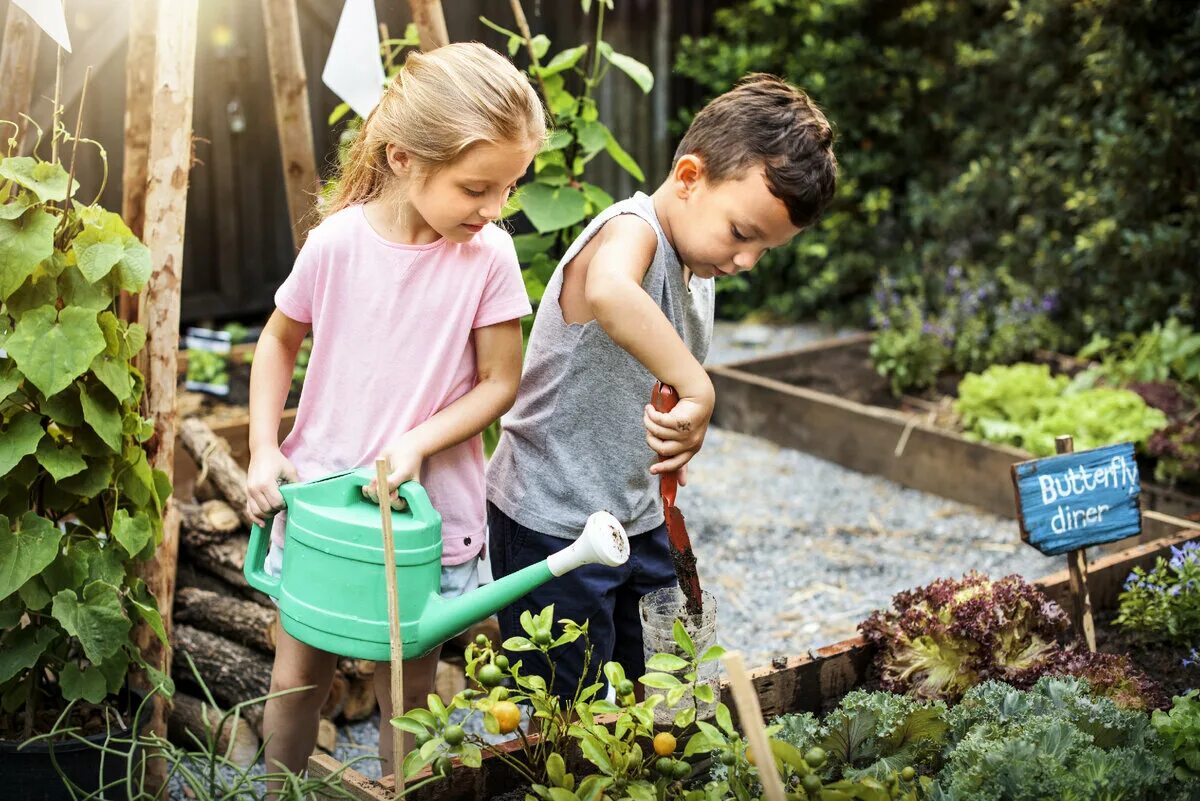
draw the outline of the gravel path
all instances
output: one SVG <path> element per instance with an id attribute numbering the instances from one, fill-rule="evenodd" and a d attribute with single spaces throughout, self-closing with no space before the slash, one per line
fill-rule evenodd
<path id="1" fill-rule="evenodd" d="M 879 477 L 860 474 L 801 452 L 778 447 L 766 440 L 711 428 L 702 454 L 690 466 L 688 486 L 679 492 L 679 505 L 685 513 L 705 587 L 718 598 L 718 641 L 743 652 L 749 667 L 765 665 L 775 656 L 793 655 L 852 636 L 858 623 L 874 609 L 887 606 L 895 593 L 942 576 L 957 576 L 973 568 L 997 576 L 1017 572 L 1031 579 L 1060 569 L 1061 559 L 1044 557 L 1021 543 L 1015 523 L 933 495 L 908 489 Z M 718 322 L 708 363 L 736 361 L 787 350 L 840 333 L 821 325 L 749 326 Z M 341 728 L 336 756 L 342 760 L 377 754 L 378 718 Z M 379 776 L 377 762 L 365 760 L 358 768 L 369 776 Z M 482 729 L 480 720 L 472 720 L 466 727 Z"/>

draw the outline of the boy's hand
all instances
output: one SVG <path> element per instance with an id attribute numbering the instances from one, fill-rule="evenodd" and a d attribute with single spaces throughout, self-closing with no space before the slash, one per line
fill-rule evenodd
<path id="1" fill-rule="evenodd" d="M 645 406 L 643 422 L 647 432 L 647 443 L 663 461 L 658 462 L 651 467 L 651 473 L 656 475 L 682 469 L 701 448 L 713 409 L 711 401 L 685 397 L 680 399 L 670 413 L 657 412 L 650 403 Z M 685 474 L 681 473 L 681 484 L 686 482 Z"/>
<path id="2" fill-rule="evenodd" d="M 259 525 L 265 525 L 265 518 L 284 507 L 284 501 L 279 489 L 280 483 L 290 483 L 299 480 L 294 465 L 277 448 L 257 451 L 253 454 L 247 472 L 247 514 Z"/>
<path id="3" fill-rule="evenodd" d="M 412 480 L 419 480 L 424 455 L 408 438 L 403 438 L 385 448 L 380 456 L 387 459 L 390 470 L 388 477 L 388 490 L 392 508 L 402 512 L 406 508 L 406 504 L 398 495 L 397 489 L 402 483 Z M 363 492 L 373 503 L 378 503 L 377 480 L 372 480 L 369 485 L 363 486 Z"/>

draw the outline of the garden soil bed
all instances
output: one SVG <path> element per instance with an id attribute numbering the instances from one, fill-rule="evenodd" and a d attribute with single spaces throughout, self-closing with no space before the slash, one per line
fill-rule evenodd
<path id="1" fill-rule="evenodd" d="M 1011 464 L 1031 458 L 1029 453 L 1012 447 L 972 441 L 943 425 L 946 403 L 923 398 L 894 399 L 886 381 L 874 370 L 869 356 L 870 333 L 816 343 L 791 352 L 707 368 L 717 390 L 717 405 L 711 422 L 716 426 L 768 439 L 780 445 L 802 450 L 860 472 L 880 475 L 903 485 L 976 506 L 996 515 L 1011 518 L 1016 514 L 1010 474 Z M 1143 481 L 1142 509 L 1200 521 L 1200 494 L 1194 494 Z M 1146 520 L 1146 534 L 1152 537 L 1168 535 L 1172 529 Z M 938 389 L 941 398 L 951 397 L 958 382 L 950 375 Z M 1044 359 L 1057 362 L 1057 369 L 1071 369 L 1071 359 L 1047 354 Z"/>
<path id="2" fill-rule="evenodd" d="M 848 691 L 869 684 L 874 652 L 863 638 L 855 637 L 803 655 L 777 659 L 770 667 L 752 671 L 750 675 L 765 720 L 788 712 L 807 711 L 819 714 L 833 708 Z M 1126 577 L 1135 566 L 1150 567 L 1158 556 L 1168 553 L 1170 547 L 1200 536 L 1200 531 L 1187 531 L 1127 548 L 1094 561 L 1089 568 L 1089 587 L 1093 608 L 1101 616 L 1114 608 Z M 412 801 L 475 800 L 493 799 L 518 787 L 518 777 L 498 759 L 485 758 L 482 768 L 474 769 L 456 765 L 444 782 L 433 783 L 405 797 Z M 376 782 L 349 767 L 342 775 L 342 787 L 360 801 L 390 801 L 394 794 L 394 782 L 390 776 Z M 1069 579 L 1065 569 L 1035 582 L 1050 598 L 1067 608 L 1069 601 Z M 327 775 L 344 767 L 332 756 L 311 757 L 308 770 L 317 775 Z M 1167 662 L 1140 660 L 1135 653 L 1135 661 L 1153 676 L 1170 681 Z M 722 687 L 722 697 L 728 697 L 728 687 Z"/>
<path id="3" fill-rule="evenodd" d="M 1111 653 L 1127 653 L 1136 666 L 1161 685 L 1168 699 L 1200 686 L 1200 667 L 1184 667 L 1183 660 L 1189 656 L 1190 649 L 1181 646 L 1158 643 L 1148 643 L 1136 635 L 1113 625 L 1114 613 L 1110 610 L 1097 616 L 1096 624 L 1097 650 Z"/>

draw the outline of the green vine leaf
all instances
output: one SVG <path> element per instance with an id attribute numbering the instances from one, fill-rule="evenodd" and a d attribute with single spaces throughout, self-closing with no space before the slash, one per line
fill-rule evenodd
<path id="1" fill-rule="evenodd" d="M 40 441 L 46 432 L 42 428 L 40 415 L 25 412 L 21 412 L 10 420 L 0 435 L 0 475 L 6 474 L 14 468 L 23 458 L 36 452 Z"/>
<path id="2" fill-rule="evenodd" d="M 43 260 L 49 259 L 54 252 L 54 233 L 58 219 L 53 215 L 40 209 L 34 209 L 17 219 L 8 220 L 0 219 L 0 300 L 6 299 L 21 286 Z"/>
<path id="3" fill-rule="evenodd" d="M 23 378 L 14 361 L 10 359 L 4 359 L 0 364 L 0 400 L 4 400 L 19 387 Z"/>
<path id="4" fill-rule="evenodd" d="M 560 51 L 545 65 L 541 67 L 540 74 L 544 77 L 556 74 L 575 67 L 588 50 L 588 45 L 584 44 L 579 46 Z"/>
<path id="5" fill-rule="evenodd" d="M 81 670 L 75 662 L 69 662 L 60 673 L 59 677 L 64 699 L 69 701 L 76 700 L 84 700 L 94 704 L 102 702 L 107 695 L 107 680 L 99 668 L 93 666 L 89 666 Z"/>
<path id="6" fill-rule="evenodd" d="M 33 157 L 7 157 L 0 162 L 0 176 L 34 192 L 40 203 L 64 200 L 78 189 L 78 181 L 72 181 L 66 170 L 59 163 L 42 161 Z M 67 191 L 70 180 L 70 192 Z"/>
<path id="7" fill-rule="evenodd" d="M 22 192 L 15 197 L 6 201 L 0 205 L 0 219 L 7 220 L 17 219 L 28 209 L 32 202 L 28 194 Z"/>
<path id="8" fill-rule="evenodd" d="M 121 409 L 115 398 L 106 390 L 91 384 L 80 395 L 84 419 L 111 450 L 118 453 L 122 452 L 122 424 Z"/>
<path id="9" fill-rule="evenodd" d="M 73 591 L 65 590 L 55 595 L 52 613 L 70 635 L 78 639 L 88 659 L 94 663 L 99 663 L 119 650 L 128 636 L 132 622 L 125 616 L 117 588 L 105 582 L 95 581 L 85 587 L 82 603 Z"/>
<path id="10" fill-rule="evenodd" d="M 37 449 L 36 454 L 37 461 L 48 471 L 55 481 L 59 481 L 82 472 L 87 466 L 80 450 L 72 445 L 55 443 L 52 438 L 47 437 L 42 440 Z"/>
<path id="11" fill-rule="evenodd" d="M 93 283 L 105 277 L 115 268 L 118 286 L 130 292 L 139 291 L 145 284 L 151 272 L 151 261 L 149 251 L 132 233 L 122 220 L 119 215 L 102 209 L 90 208 L 81 214 L 85 224 L 83 229 L 73 240 L 72 245 L 80 271 L 89 282 Z"/>
<path id="12" fill-rule="evenodd" d="M 135 516 L 131 517 L 125 509 L 119 509 L 114 515 L 112 527 L 112 535 L 131 557 L 139 554 L 153 537 L 153 530 L 149 518 L 143 513 L 139 513 Z"/>
<path id="13" fill-rule="evenodd" d="M 44 306 L 27 312 L 18 323 L 7 343 L 8 352 L 28 379 L 47 396 L 56 394 L 87 370 L 93 360 L 105 347 L 104 336 L 98 324 L 95 312 L 85 309 L 67 307 L 56 313 L 54 306 Z"/>
<path id="14" fill-rule="evenodd" d="M 77 265 L 72 264 L 65 267 L 58 279 L 58 291 L 65 306 L 79 307 L 99 312 L 112 306 L 113 300 L 113 292 L 106 282 L 95 284 L 89 283 Z"/>
<path id="15" fill-rule="evenodd" d="M 648 94 L 653 89 L 654 75 L 648 67 L 630 56 L 615 52 L 610 49 L 601 50 L 603 54 L 612 65 L 623 72 L 635 82 L 643 92 Z"/>
<path id="16" fill-rule="evenodd" d="M 43 626 L 28 626 L 16 630 L 4 640 L 0 649 L 0 683 L 5 682 L 34 665 L 47 648 L 56 638 L 56 632 L 51 628 Z"/>
<path id="17" fill-rule="evenodd" d="M 63 533 L 55 524 L 30 511 L 24 514 L 15 528 L 10 528 L 9 519 L 0 514 L 0 599 L 5 598 L 20 588 L 28 579 L 37 574 L 53 562 L 57 554 Z"/>
<path id="18" fill-rule="evenodd" d="M 113 466 L 111 456 L 87 459 L 88 467 L 80 473 L 64 480 L 58 486 L 64 491 L 85 498 L 93 498 L 103 491 L 111 486 L 113 479 Z"/>
<path id="19" fill-rule="evenodd" d="M 523 187 L 521 194 L 522 209 L 539 233 L 546 233 L 568 227 L 583 220 L 586 213 L 586 200 L 579 190 L 569 186 L 551 187 L 535 182 Z"/>

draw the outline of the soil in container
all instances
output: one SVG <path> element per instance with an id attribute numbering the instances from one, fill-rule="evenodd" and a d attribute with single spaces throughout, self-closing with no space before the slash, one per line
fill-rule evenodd
<path id="1" fill-rule="evenodd" d="M 683 652 L 674 638 L 673 632 L 676 619 L 682 622 L 699 655 L 716 643 L 717 599 L 707 591 L 702 592 L 703 611 L 698 621 L 687 613 L 685 595 L 678 586 L 673 585 L 644 596 L 640 604 L 640 613 L 643 630 L 644 653 L 647 660 L 657 653 L 666 653 L 690 660 L 689 655 Z M 713 660 L 700 666 L 696 684 L 709 686 L 713 692 L 712 703 L 698 702 L 690 688 L 676 705 L 659 704 L 655 709 L 655 723 L 664 725 L 671 723 L 679 711 L 697 705 L 697 720 L 711 718 L 719 701 L 719 669 L 717 660 Z M 677 676 L 682 681 L 682 670 Z"/>

